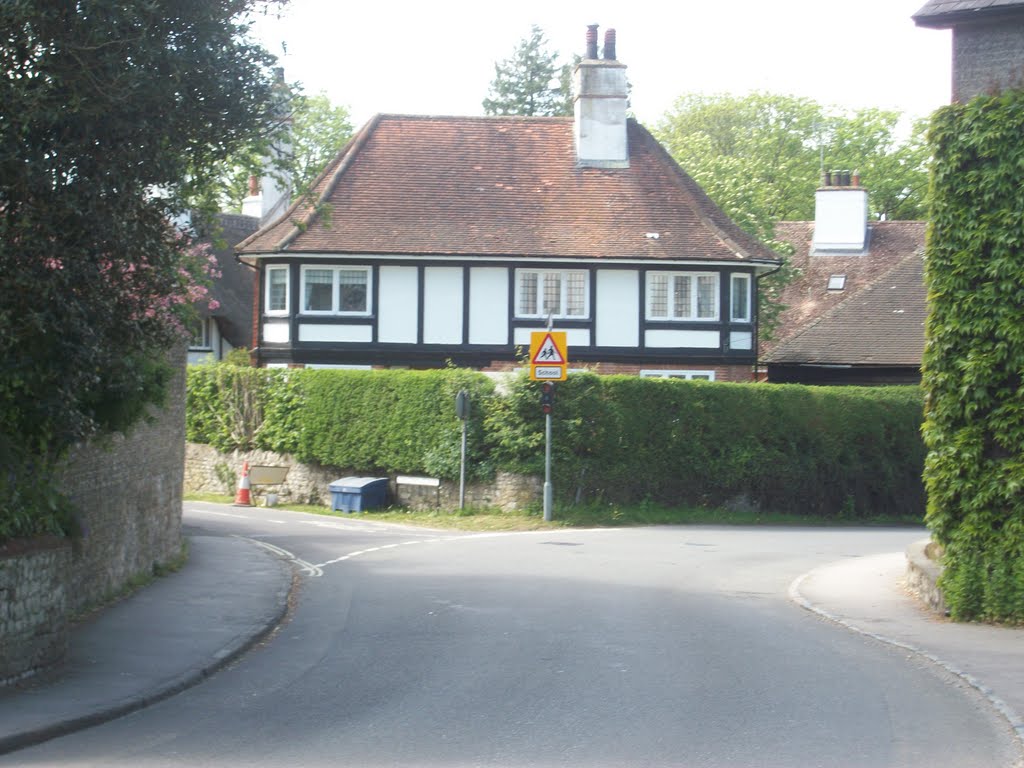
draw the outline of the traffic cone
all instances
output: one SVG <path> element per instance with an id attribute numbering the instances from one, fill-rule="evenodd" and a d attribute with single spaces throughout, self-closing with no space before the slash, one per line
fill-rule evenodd
<path id="1" fill-rule="evenodd" d="M 251 502 L 249 473 L 248 462 L 244 462 L 242 472 L 233 506 L 252 506 Z"/>

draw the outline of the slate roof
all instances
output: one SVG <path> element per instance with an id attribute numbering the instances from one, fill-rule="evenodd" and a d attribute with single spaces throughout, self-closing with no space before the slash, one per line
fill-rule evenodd
<path id="1" fill-rule="evenodd" d="M 924 318 L 926 298 L 922 269 L 926 223 L 921 221 L 874 222 L 870 226 L 867 254 L 854 256 L 812 255 L 813 222 L 781 222 L 776 229 L 776 238 L 793 244 L 796 250 L 790 261 L 801 274 L 782 292 L 781 301 L 787 308 L 780 316 L 780 324 L 772 340 L 762 345 L 762 358 L 768 362 L 794 362 L 881 365 L 920 365 L 924 341 Z M 828 281 L 831 275 L 846 275 L 843 291 L 828 291 Z"/>
<path id="2" fill-rule="evenodd" d="M 201 313 L 215 318 L 222 335 L 234 347 L 250 348 L 252 344 L 252 324 L 254 273 L 251 268 L 238 262 L 235 256 L 235 246 L 258 230 L 259 221 L 257 217 L 220 213 L 209 236 L 223 241 L 225 246 L 211 249 L 216 258 L 221 276 L 212 283 L 211 296 L 221 305 L 213 311 L 207 310 Z"/>
<path id="3" fill-rule="evenodd" d="M 615 258 L 773 262 L 777 256 L 741 231 L 676 164 L 649 132 L 631 119 L 628 125 L 629 169 L 580 168 L 576 164 L 572 118 L 379 116 L 368 122 L 327 168 L 314 186 L 313 197 L 328 211 L 325 217 L 307 202 L 298 201 L 280 221 L 265 228 L 240 246 L 243 256 L 282 253 L 398 254 L 413 257 L 438 255 L 520 257 Z"/>
<path id="4" fill-rule="evenodd" d="M 948 27 L 960 22 L 1024 11 L 1024 0 L 928 0 L 923 7 L 911 17 L 919 26 L 943 28 Z"/>

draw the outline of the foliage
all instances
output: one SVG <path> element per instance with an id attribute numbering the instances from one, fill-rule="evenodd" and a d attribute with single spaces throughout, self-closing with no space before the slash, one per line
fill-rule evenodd
<path id="1" fill-rule="evenodd" d="M 746 96 L 692 94 L 681 98 L 653 131 L 669 152 L 734 222 L 783 256 L 783 267 L 759 282 L 759 332 L 762 340 L 770 339 L 782 309 L 779 298 L 784 287 L 796 277 L 786 258 L 788 245 L 774 240 L 775 224 L 784 220 L 812 220 L 821 168 L 858 170 L 871 192 L 869 199 L 872 215 L 892 219 L 918 219 L 924 214 L 927 182 L 927 149 L 923 139 L 926 122 L 918 120 L 907 140 L 897 139 L 900 113 L 867 108 L 847 115 L 808 99 L 767 93 L 753 93 Z"/>
<path id="2" fill-rule="evenodd" d="M 817 388 L 653 380 L 580 373 L 557 385 L 553 419 L 553 482 L 560 504 L 647 502 L 655 505 L 744 508 L 759 515 L 784 513 L 829 520 L 923 515 L 921 397 L 917 388 Z M 254 447 L 294 453 L 297 459 L 367 473 L 423 472 L 451 479 L 457 478 L 460 424 L 454 414 L 454 397 L 460 388 L 470 390 L 474 402 L 468 442 L 471 474 L 483 478 L 498 470 L 538 475 L 543 473 L 544 420 L 539 407 L 539 385 L 522 373 L 512 377 L 497 396 L 488 377 L 466 371 L 253 371 L 254 379 L 271 388 L 286 385 L 294 394 L 276 397 L 294 403 L 256 425 L 251 442 L 239 444 L 209 414 L 229 410 L 232 386 L 216 383 L 221 376 L 234 377 L 229 366 L 201 366 L 189 370 L 188 439 L 226 449 Z"/>
<path id="3" fill-rule="evenodd" d="M 556 64 L 558 53 L 547 50 L 547 42 L 540 27 L 533 25 L 529 36 L 520 41 L 511 57 L 495 64 L 495 77 L 490 86 L 488 97 L 483 100 L 484 113 L 488 115 L 556 116 L 572 115 L 571 66 L 567 64 L 559 68 Z"/>
<path id="4" fill-rule="evenodd" d="M 928 452 L 924 475 L 928 494 L 927 520 L 936 540 L 945 547 L 942 587 L 954 618 L 1024 621 L 1024 283 L 1024 226 L 1020 181 L 1024 165 L 1024 91 L 1011 91 L 998 96 L 981 96 L 964 105 L 951 105 L 936 113 L 930 135 L 935 156 L 932 180 L 932 213 L 926 247 L 926 280 L 930 304 L 922 380 L 927 395 L 926 420 L 923 432 Z"/>
<path id="5" fill-rule="evenodd" d="M 278 83 L 281 115 L 239 151 L 217 164 L 212 181 L 205 186 L 194 190 L 193 202 L 197 207 L 240 212 L 243 200 L 247 196 L 250 176 L 267 174 L 290 187 L 295 196 L 307 192 L 317 177 L 351 138 L 354 131 L 346 107 L 333 105 L 325 92 L 306 95 L 297 84 L 288 86 Z"/>
<path id="6" fill-rule="evenodd" d="M 771 240 L 776 221 L 814 219 L 814 192 L 820 182 L 820 168 L 857 170 L 871 191 L 871 213 L 891 219 L 921 219 L 927 187 L 927 151 L 923 138 L 925 122 L 917 121 L 909 138 L 900 142 L 896 133 L 901 114 L 872 108 L 844 114 L 805 98 L 756 92 L 746 96 L 690 94 L 680 98 L 655 129 L 655 134 L 677 161 L 724 211 L 746 231 L 766 242 Z"/>
<path id="7" fill-rule="evenodd" d="M 251 128 L 265 119 L 271 94 L 270 55 L 247 38 L 246 15 L 261 4 L 253 0 L 152 0 L 133 2 L 107 0 L 73 3 L 18 0 L 5 4 L 0 23 L 0 217 L 0 383 L 0 440 L 13 455 L 5 487 L 23 488 L 2 510 L 5 519 L 35 517 L 46 531 L 53 506 L 46 473 L 72 444 L 103 431 L 127 429 L 153 403 L 161 402 L 169 375 L 165 351 L 180 340 L 182 314 L 203 257 L 168 225 L 169 217 L 184 208 L 185 178 L 201 184 L 209 168 L 242 146 Z"/>

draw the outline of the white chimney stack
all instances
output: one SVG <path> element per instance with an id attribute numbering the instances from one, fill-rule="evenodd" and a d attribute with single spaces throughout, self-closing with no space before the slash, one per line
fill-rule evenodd
<path id="1" fill-rule="evenodd" d="M 859 175 L 845 171 L 833 171 L 824 173 L 823 186 L 816 191 L 815 222 L 812 247 L 815 253 L 830 253 L 851 255 L 865 253 L 868 245 L 868 191 L 860 185 Z"/>
<path id="2" fill-rule="evenodd" d="M 628 167 L 629 161 L 626 122 L 627 118 L 628 90 L 625 66 L 615 59 L 615 30 L 606 29 L 603 59 L 597 59 L 597 25 L 589 25 L 587 33 L 586 56 L 575 69 L 574 94 L 575 135 L 578 164 L 583 167 L 614 168 Z"/>

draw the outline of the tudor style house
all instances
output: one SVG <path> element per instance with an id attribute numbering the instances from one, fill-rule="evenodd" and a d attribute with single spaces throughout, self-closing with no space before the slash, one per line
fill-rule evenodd
<path id="1" fill-rule="evenodd" d="M 438 368 L 450 363 L 486 370 L 510 369 L 520 362 L 533 332 L 551 325 L 567 332 L 570 368 L 589 367 L 599 371 L 749 382 L 757 355 L 757 279 L 778 267 L 777 258 L 727 218 L 644 127 L 627 117 L 626 67 L 615 59 L 613 30 L 606 33 L 603 59 L 597 58 L 596 27 L 588 29 L 587 56 L 576 69 L 575 118 L 375 116 L 324 170 L 310 195 L 238 246 L 239 258 L 258 269 L 259 286 L 254 316 L 255 362 L 262 366 Z"/>
<path id="2" fill-rule="evenodd" d="M 830 173 L 816 192 L 815 222 L 779 222 L 775 238 L 793 245 L 791 264 L 798 276 L 786 286 L 779 300 L 784 308 L 772 339 L 761 349 L 768 382 L 782 383 L 866 385 L 919 383 L 925 336 L 924 326 L 927 310 L 923 271 L 926 222 L 920 221 L 868 221 L 868 192 L 855 177 Z"/>

